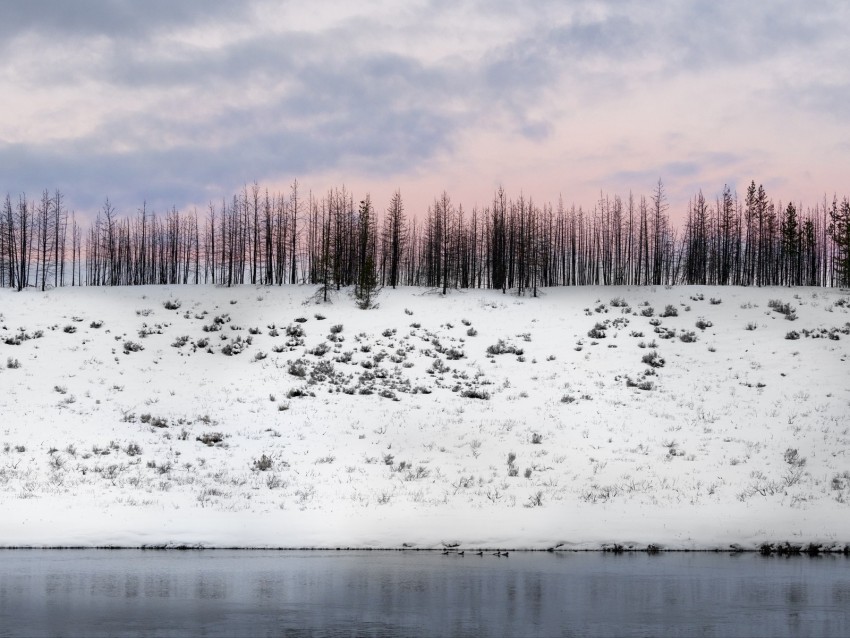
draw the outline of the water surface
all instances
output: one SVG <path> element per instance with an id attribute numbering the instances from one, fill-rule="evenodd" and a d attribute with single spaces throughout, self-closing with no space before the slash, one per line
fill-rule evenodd
<path id="1" fill-rule="evenodd" d="M 366 552 L 67 550 L 0 550 L 0 636 L 280 636 L 284 635 L 459 636 L 850 636 L 850 559 L 841 556 L 805 557 L 679 553 L 613 555 L 596 553 L 513 553 L 507 558 L 447 555 L 428 552 Z"/>

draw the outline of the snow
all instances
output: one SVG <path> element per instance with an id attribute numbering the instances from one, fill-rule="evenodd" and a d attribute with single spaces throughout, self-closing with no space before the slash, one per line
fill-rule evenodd
<path id="1" fill-rule="evenodd" d="M 545 289 L 538 298 L 481 290 L 441 292 L 422 288 L 382 289 L 375 309 L 359 310 L 349 291 L 334 292 L 326 304 L 311 286 L 58 288 L 45 292 L 0 290 L 0 546 L 126 546 L 434 548 L 450 542 L 466 547 L 597 549 L 610 546 L 709 549 L 786 542 L 842 549 L 850 540 L 850 389 L 848 377 L 850 293 L 835 288 L 597 287 Z M 649 375 L 641 358 L 654 348 L 665 363 Z M 793 322 L 769 306 L 772 299 L 794 306 Z M 499 343 L 522 352 L 487 355 Z M 605 337 L 587 336 L 598 322 Z M 678 316 L 658 317 L 671 304 Z M 678 338 L 692 330 L 695 342 Z"/>

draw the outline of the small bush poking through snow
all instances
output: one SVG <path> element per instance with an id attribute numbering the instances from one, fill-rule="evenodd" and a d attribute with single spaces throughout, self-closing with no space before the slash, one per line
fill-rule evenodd
<path id="1" fill-rule="evenodd" d="M 543 505 L 543 495 L 542 491 L 538 491 L 529 497 L 528 503 L 524 506 L 528 508 L 535 507 L 539 507 Z"/>
<path id="2" fill-rule="evenodd" d="M 689 343 L 693 343 L 697 341 L 696 333 L 692 331 L 685 331 L 679 334 L 679 338 L 682 342 Z"/>
<path id="3" fill-rule="evenodd" d="M 176 300 L 168 300 L 164 302 L 164 308 L 168 310 L 178 310 L 181 306 L 181 301 L 174 299 Z"/>
<path id="4" fill-rule="evenodd" d="M 465 354 L 462 350 L 455 348 L 449 348 L 444 351 L 444 356 L 445 354 L 447 360 L 458 360 L 464 358 Z"/>
<path id="5" fill-rule="evenodd" d="M 440 358 L 435 358 L 435 359 L 431 366 L 427 371 L 430 374 L 444 374 L 450 371 L 450 369 Z"/>
<path id="6" fill-rule="evenodd" d="M 300 378 L 306 377 L 307 373 L 307 369 L 303 360 L 299 359 L 289 364 L 288 370 L 289 374 Z"/>
<path id="7" fill-rule="evenodd" d="M 786 333 L 785 338 L 787 340 L 797 340 L 800 338 L 800 334 L 796 331 L 793 330 Z"/>
<path id="8" fill-rule="evenodd" d="M 654 387 L 653 382 L 647 379 L 635 381 L 627 375 L 626 378 L 626 387 L 635 388 L 646 391 L 651 391 Z"/>
<path id="9" fill-rule="evenodd" d="M 844 493 L 845 489 L 850 493 L 850 471 L 845 471 L 842 473 L 835 473 L 830 482 L 830 486 L 833 491 L 837 491 L 840 493 L 836 496 L 836 500 L 840 503 L 844 503 L 848 500 Z"/>
<path id="10" fill-rule="evenodd" d="M 149 424 L 150 426 L 160 428 L 164 428 L 168 427 L 168 422 L 166 418 L 160 417 L 155 417 L 148 413 L 140 415 L 140 421 L 145 424 Z"/>
<path id="11" fill-rule="evenodd" d="M 541 434 L 537 433 L 533 433 L 531 439 L 531 443 L 534 444 L 541 444 L 543 440 L 543 436 Z"/>
<path id="12" fill-rule="evenodd" d="M 307 353 L 317 357 L 322 357 L 330 351 L 331 347 L 327 343 L 323 341 L 313 348 L 308 350 Z"/>
<path id="13" fill-rule="evenodd" d="M 701 318 L 695 324 L 698 329 L 703 330 L 704 330 L 713 326 L 713 324 L 711 321 L 707 321 Z"/>
<path id="14" fill-rule="evenodd" d="M 661 339 L 671 339 L 676 336 L 676 330 L 672 328 L 656 327 L 655 331 Z"/>
<path id="15" fill-rule="evenodd" d="M 90 323 L 90 328 L 94 329 L 98 329 L 102 327 L 104 322 L 101 320 L 95 320 Z"/>
<path id="16" fill-rule="evenodd" d="M 304 337 L 305 333 L 303 327 L 299 324 L 294 325 L 290 324 L 286 329 L 286 335 L 290 337 L 301 338 L 299 337 Z"/>
<path id="17" fill-rule="evenodd" d="M 595 339 L 601 339 L 606 338 L 606 332 L 605 334 L 606 325 L 602 323 L 596 323 L 594 327 L 587 333 L 588 337 Z"/>
<path id="18" fill-rule="evenodd" d="M 127 445 L 124 451 L 127 455 L 132 457 L 137 456 L 142 454 L 142 448 L 136 443 L 132 442 Z"/>
<path id="19" fill-rule="evenodd" d="M 641 310 L 641 315 L 645 317 L 652 317 L 654 313 L 654 309 L 652 306 L 648 306 Z"/>
<path id="20" fill-rule="evenodd" d="M 748 322 L 745 327 L 745 329 L 749 331 L 753 331 L 757 329 L 757 324 L 754 322 Z"/>
<path id="21" fill-rule="evenodd" d="M 260 471 L 266 471 L 271 469 L 273 465 L 272 459 L 266 454 L 262 454 L 260 458 L 254 461 L 253 466 L 254 469 Z"/>
<path id="22" fill-rule="evenodd" d="M 144 347 L 140 344 L 136 342 L 130 341 L 128 340 L 123 343 L 124 354 L 128 354 L 131 352 L 138 352 L 144 350 Z"/>
<path id="23" fill-rule="evenodd" d="M 642 361 L 643 363 L 650 366 L 654 368 L 659 368 L 665 366 L 665 360 L 660 356 L 656 350 L 651 350 L 642 356 Z"/>
<path id="24" fill-rule="evenodd" d="M 511 344 L 506 343 L 503 339 L 499 339 L 496 344 L 491 345 L 487 347 L 487 353 L 491 355 L 512 354 L 521 355 L 523 354 L 523 350 Z"/>
<path id="25" fill-rule="evenodd" d="M 330 330 L 330 334 L 335 335 L 341 333 L 343 330 L 343 325 L 341 324 L 336 324 L 331 326 Z"/>
<path id="26" fill-rule="evenodd" d="M 64 332 L 70 334 L 74 334 L 77 330 L 76 326 L 70 325 L 71 324 L 64 326 L 63 331 Z"/>
<path id="27" fill-rule="evenodd" d="M 659 315 L 662 317 L 677 317 L 678 313 L 677 309 L 673 305 L 669 304 L 665 306 L 665 310 Z"/>
<path id="28" fill-rule="evenodd" d="M 466 332 L 467 336 L 472 337 L 477 336 L 478 332 L 474 327 L 469 327 L 467 331 Z"/>
<path id="29" fill-rule="evenodd" d="M 234 356 L 239 354 L 246 349 L 251 342 L 249 337 L 247 340 L 243 341 L 241 337 L 237 336 L 235 340 L 230 341 L 229 343 L 222 347 L 221 352 L 227 356 Z"/>
<path id="30" fill-rule="evenodd" d="M 797 320 L 796 311 L 790 303 L 781 302 L 783 301 L 776 299 L 770 299 L 767 305 L 776 312 L 784 315 L 786 320 L 792 321 Z"/>
<path id="31" fill-rule="evenodd" d="M 805 467 L 807 460 L 805 457 L 800 456 L 798 450 L 793 448 L 787 448 L 783 456 L 785 463 L 792 466 L 797 467 Z"/>

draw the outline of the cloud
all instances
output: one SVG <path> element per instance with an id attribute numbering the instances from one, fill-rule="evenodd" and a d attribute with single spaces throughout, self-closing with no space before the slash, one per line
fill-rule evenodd
<path id="1" fill-rule="evenodd" d="M 64 0 L 28 0 L 24 2 L 5 2 L 3 8 L 3 18 L 0 22 L 0 41 L 12 47 L 15 39 L 35 33 L 47 38 L 68 38 L 77 40 L 100 36 L 117 39 L 143 40 L 155 32 L 163 29 L 167 30 L 222 20 L 232 20 L 245 13 L 243 4 L 226 0 L 147 0 L 142 4 L 133 0 L 75 0 L 71 2 Z"/>
<path id="2" fill-rule="evenodd" d="M 758 3 L 742 4 L 733 0 L 718 0 L 710 3 L 680 3 L 671 10 L 668 18 L 657 21 L 647 20 L 645 24 L 655 48 L 666 51 L 668 63 L 664 71 L 691 72 L 726 66 L 751 65 L 759 61 L 802 49 L 809 49 L 821 39 L 840 35 L 841 29 L 834 19 L 844 10 L 839 2 L 832 1 L 801 4 L 792 0 L 782 0 L 770 3 L 768 8 Z"/>
<path id="3" fill-rule="evenodd" d="M 344 172 L 397 182 L 401 176 L 468 153 L 464 143 L 509 147 L 519 142 L 537 165 L 562 160 L 557 144 L 583 143 L 576 156 L 596 156 L 592 170 L 572 163 L 577 180 L 604 179 L 601 185 L 651 185 L 659 176 L 689 187 L 736 164 L 748 151 L 699 132 L 701 113 L 736 127 L 747 104 L 781 120 L 785 109 L 833 115 L 834 125 L 846 124 L 847 75 L 842 29 L 849 15 L 841 1 L 742 3 L 730 1 L 676 4 L 627 0 L 562 2 L 550 0 L 524 5 L 506 0 L 424 1 L 399 5 L 378 1 L 355 5 L 316 1 L 309 9 L 274 2 L 83 0 L 74 2 L 35 0 L 6 6 L 0 28 L 4 60 L 0 67 L 0 93 L 5 97 L 6 119 L 0 129 L 4 189 L 34 192 L 58 186 L 88 206 L 108 195 L 130 207 L 147 198 L 159 207 L 179 206 L 223 193 L 253 180 Z M 628 127 L 647 131 L 645 138 L 686 130 L 670 158 L 630 137 Z M 517 156 L 470 167 L 489 176 L 531 171 Z M 698 88 L 690 101 L 679 99 L 685 82 Z M 826 76 L 800 81 L 797 76 L 816 67 Z M 75 99 L 58 103 L 70 91 Z"/>
<path id="4" fill-rule="evenodd" d="M 7 188 L 37 191 L 46 186 L 93 193 L 78 200 L 88 206 L 109 194 L 116 202 L 153 201 L 161 207 L 195 201 L 216 184 L 220 192 L 254 179 L 298 175 L 342 166 L 363 174 L 389 174 L 407 170 L 452 147 L 454 131 L 468 122 L 468 112 L 452 113 L 449 106 L 461 85 L 455 74 L 427 67 L 412 57 L 379 51 L 351 51 L 336 45 L 345 34 L 333 29 L 320 33 L 262 34 L 205 51 L 188 47 L 166 55 L 145 55 L 145 47 L 113 40 L 113 55 L 103 56 L 86 66 L 89 82 L 105 84 L 119 96 L 119 108 L 108 110 L 90 131 L 70 139 L 0 144 Z M 138 95 L 145 105 L 135 110 L 132 98 Z"/>
<path id="5" fill-rule="evenodd" d="M 290 77 L 291 90 L 280 92 L 270 91 L 270 97 L 257 104 L 229 103 L 197 120 L 176 118 L 168 113 L 144 111 L 108 119 L 83 138 L 39 144 L 0 144 L 0 164 L 10 167 L 3 175 L 10 188 L 38 192 L 45 187 L 86 195 L 73 197 L 80 206 L 96 207 L 107 194 L 116 204 L 130 206 L 146 200 L 158 210 L 222 194 L 253 180 L 320 172 L 332 167 L 346 167 L 355 173 L 384 175 L 412 169 L 437 153 L 451 149 L 460 119 L 428 104 L 428 100 L 446 95 L 435 78 L 413 61 L 394 56 L 373 55 L 323 67 L 315 66 Z M 215 90 L 205 97 L 215 98 Z"/>

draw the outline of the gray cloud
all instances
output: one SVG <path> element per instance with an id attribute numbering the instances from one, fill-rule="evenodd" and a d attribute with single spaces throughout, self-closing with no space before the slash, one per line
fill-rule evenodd
<path id="1" fill-rule="evenodd" d="M 377 176 L 397 176 L 454 149 L 460 134 L 470 129 L 522 136 L 533 142 L 552 138 L 558 117 L 580 117 L 583 110 L 612 99 L 627 105 L 629 93 L 641 84 L 767 61 L 792 52 L 836 47 L 849 14 L 843 2 L 822 0 L 804 5 L 788 0 L 766 5 L 719 0 L 711 3 L 579 2 L 540 1 L 530 8 L 506 1 L 458 3 L 439 0 L 408 10 L 397 30 L 439 48 L 443 30 L 463 34 L 458 15 L 479 15 L 512 26 L 495 36 L 479 35 L 468 53 L 425 58 L 402 46 L 385 47 L 379 36 L 391 29 L 375 18 L 361 16 L 313 31 L 272 32 L 256 19 L 275 4 L 201 0 L 152 2 L 32 0 L 26 3 L 5 3 L 0 35 L 6 61 L 0 72 L 31 89 L 53 83 L 58 86 L 95 85 L 115 95 L 116 105 L 89 132 L 64 142 L 0 143 L 4 187 L 12 191 L 59 186 L 89 206 L 107 195 L 135 206 L 144 198 L 162 207 L 209 198 L 248 181 L 346 168 Z M 652 184 L 659 175 L 690 185 L 706 168 L 717 167 L 717 158 L 697 153 L 675 161 L 660 161 L 645 171 L 610 173 L 604 182 Z M 214 47 L 197 47 L 178 40 L 163 46 L 161 37 L 193 26 L 244 26 L 242 36 Z M 835 86 L 809 91 L 796 108 L 826 110 L 841 116 L 848 85 L 846 71 Z M 40 43 L 50 63 L 31 64 Z M 25 51 L 15 47 L 17 38 L 30 38 Z M 494 126 L 509 121 L 506 133 Z M 129 108 L 136 99 L 145 106 Z"/>
<path id="2" fill-rule="evenodd" d="M 115 38 L 110 55 L 87 68 L 91 80 L 104 82 L 118 92 L 142 90 L 159 96 L 163 108 L 110 116 L 85 137 L 67 142 L 0 145 L 0 164 L 10 167 L 3 175 L 7 188 L 36 192 L 45 186 L 88 195 L 72 196 L 83 206 L 94 206 L 108 193 L 116 203 L 132 204 L 146 199 L 161 208 L 214 195 L 209 187 L 223 191 L 256 179 L 298 175 L 348 165 L 362 173 L 382 175 L 411 169 L 441 150 L 451 149 L 452 133 L 466 122 L 464 116 L 451 115 L 441 106 L 460 85 L 438 69 L 428 69 L 413 58 L 379 51 L 355 53 L 333 45 L 344 35 L 333 31 L 314 34 L 263 35 L 206 52 L 188 50 L 173 60 L 146 55 L 145 48 Z M 211 108 L 200 118 L 185 118 L 196 100 Z M 258 90 L 262 98 L 240 102 L 238 95 Z M 105 150 L 117 147 L 135 149 L 121 153 Z M 182 96 L 171 103 L 168 96 L 173 90 Z"/>
<path id="3" fill-rule="evenodd" d="M 23 2 L 3 1 L 3 18 L 0 22 L 0 42 L 8 43 L 18 37 L 33 33 L 52 38 L 60 37 L 75 40 L 98 36 L 117 38 L 143 39 L 155 31 L 226 19 L 233 20 L 245 14 L 247 4 L 230 0 L 146 0 L 142 2 L 131 0 L 31 0 Z"/>
<path id="4" fill-rule="evenodd" d="M 38 192 L 44 187 L 62 189 L 80 207 L 97 207 L 107 194 L 117 205 L 132 206 L 145 199 L 157 209 L 218 196 L 253 180 L 296 175 L 348 165 L 362 173 L 383 175 L 412 169 L 442 149 L 449 149 L 459 121 L 426 106 L 423 92 L 422 101 L 400 107 L 390 90 L 409 65 L 395 58 L 314 72 L 324 83 L 306 83 L 297 91 L 260 106 L 225 108 L 212 117 L 187 123 L 147 112 L 107 122 L 93 134 L 78 140 L 50 144 L 0 145 L 0 165 L 9 167 L 3 174 L 9 188 Z M 131 152 L 108 152 L 116 143 L 136 149 Z M 176 145 L 157 144 L 157 139 L 180 138 Z M 410 99 L 409 92 L 402 92 L 402 99 Z M 323 84 L 334 89 L 325 92 Z"/>
<path id="5" fill-rule="evenodd" d="M 645 26 L 651 29 L 654 46 L 666 50 L 668 61 L 665 71 L 691 72 L 728 65 L 748 64 L 801 48 L 809 48 L 821 38 L 837 35 L 841 31 L 834 18 L 842 10 L 839 2 L 802 3 L 786 0 L 772 1 L 768 7 L 758 3 L 742 3 L 731 0 L 718 0 L 706 3 L 679 3 L 670 11 L 669 20 L 647 20 Z"/>

